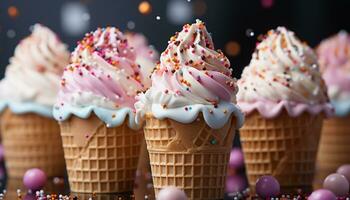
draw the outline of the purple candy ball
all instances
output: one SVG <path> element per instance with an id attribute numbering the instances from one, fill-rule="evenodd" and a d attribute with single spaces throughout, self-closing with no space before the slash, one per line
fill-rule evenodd
<path id="1" fill-rule="evenodd" d="M 246 189 L 247 185 L 245 178 L 240 175 L 233 175 L 235 176 L 231 176 L 227 177 L 226 184 L 226 192 L 229 193 L 234 193 L 244 191 L 242 190 Z"/>
<path id="2" fill-rule="evenodd" d="M 168 187 L 161 190 L 158 195 L 157 200 L 187 200 L 187 197 L 185 193 L 181 190 L 175 187 Z"/>
<path id="3" fill-rule="evenodd" d="M 263 176 L 259 178 L 256 183 L 256 192 L 261 198 L 265 198 L 274 197 L 278 196 L 280 192 L 280 185 L 278 181 L 272 176 Z"/>
<path id="4" fill-rule="evenodd" d="M 4 150 L 3 145 L 0 144 L 0 162 L 4 161 Z"/>
<path id="5" fill-rule="evenodd" d="M 34 191 L 42 189 L 46 182 L 47 178 L 45 173 L 40 169 L 36 168 L 32 168 L 32 169 L 27 170 L 23 178 L 23 182 L 25 186 L 26 187 L 31 190 Z"/>
<path id="6" fill-rule="evenodd" d="M 337 169 L 337 173 L 344 175 L 347 179 L 350 184 L 350 164 L 346 164 L 341 166 Z"/>
<path id="7" fill-rule="evenodd" d="M 349 190 L 349 183 L 345 176 L 341 174 L 335 173 L 334 173 L 327 176 L 323 183 L 323 188 L 332 191 L 336 196 L 343 197 L 347 195 Z"/>
<path id="8" fill-rule="evenodd" d="M 243 167 L 244 165 L 244 158 L 242 150 L 239 148 L 233 148 L 231 151 L 230 156 L 229 165 L 231 168 L 238 169 Z"/>
<path id="9" fill-rule="evenodd" d="M 311 194 L 308 198 L 308 200 L 336 200 L 336 196 L 330 191 L 326 189 L 321 189 L 317 190 L 311 193 Z"/>

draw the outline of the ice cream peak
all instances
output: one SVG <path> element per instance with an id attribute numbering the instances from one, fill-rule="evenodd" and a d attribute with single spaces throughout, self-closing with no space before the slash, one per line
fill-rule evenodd
<path id="1" fill-rule="evenodd" d="M 115 126 L 119 125 L 123 122 L 127 115 L 132 115 L 134 109 L 135 97 L 137 93 L 146 89 L 142 81 L 142 77 L 139 66 L 135 61 L 135 55 L 132 51 L 125 36 L 117 28 L 111 27 L 99 28 L 95 32 L 87 33 L 83 40 L 80 41 L 71 56 L 71 64 L 66 67 L 61 82 L 61 88 L 54 113 L 56 118 L 60 120 L 64 120 L 68 118 L 70 114 L 74 114 L 80 117 L 85 117 L 89 116 L 92 110 L 103 120 L 111 126 Z M 133 121 L 134 116 L 130 116 L 129 120 L 131 128 L 135 128 Z M 120 113 L 116 118 L 117 111 L 122 112 L 122 118 Z M 106 110 L 110 112 L 102 112 L 101 109 Z"/>
<path id="2" fill-rule="evenodd" d="M 342 31 L 337 34 L 321 42 L 317 49 L 321 72 L 328 88 L 328 94 L 336 110 L 336 113 L 340 115 L 344 115 L 350 112 L 350 37 L 348 33 L 344 31 Z"/>
<path id="3" fill-rule="evenodd" d="M 56 35 L 48 28 L 39 24 L 35 24 L 31 34 L 20 42 L 15 49 L 14 56 L 10 58 L 10 64 L 6 67 L 5 76 L 0 83 L 0 104 L 1 110 L 8 106 L 13 109 L 19 112 L 35 112 L 43 115 L 50 116 L 52 108 L 55 102 L 55 99 L 59 89 L 60 78 L 65 65 L 67 65 L 69 61 L 69 53 L 65 44 L 62 43 Z"/>
<path id="4" fill-rule="evenodd" d="M 243 121 L 239 111 L 234 104 L 237 91 L 235 80 L 230 77 L 231 73 L 230 64 L 228 60 L 221 51 L 215 51 L 212 40 L 203 22 L 197 20 L 197 22 L 191 25 L 185 25 L 180 33 L 176 33 L 170 40 L 167 49 L 161 54 L 160 63 L 152 75 L 152 86 L 145 94 L 141 94 L 138 98 L 139 100 L 135 105 L 137 112 L 137 122 L 142 123 L 145 114 L 150 113 L 157 118 L 169 118 L 184 123 L 189 123 L 196 119 L 199 113 L 202 112 L 207 123 L 213 128 L 218 128 L 222 127 L 234 112 L 239 119 L 239 124 Z"/>
<path id="5" fill-rule="evenodd" d="M 312 49 L 305 43 L 301 41 L 295 36 L 294 32 L 290 31 L 283 27 L 279 27 L 275 30 L 269 31 L 265 38 L 257 46 L 256 50 L 253 54 L 251 62 L 244 70 L 242 74 L 242 78 L 237 82 L 240 89 L 237 96 L 239 106 L 246 112 L 258 109 L 262 115 L 270 117 L 275 116 L 280 112 L 282 108 L 286 108 L 291 115 L 297 115 L 304 111 L 306 107 L 311 113 L 317 113 L 323 109 L 323 105 L 328 103 L 327 90 L 323 80 L 320 74 L 316 55 Z M 305 104 L 302 109 L 296 104 Z M 297 111 L 289 107 L 298 107 Z M 274 108 L 268 108 L 265 106 L 276 107 Z M 312 107 L 317 107 L 317 109 L 312 109 Z M 279 109 L 275 109 L 277 106 Z"/>

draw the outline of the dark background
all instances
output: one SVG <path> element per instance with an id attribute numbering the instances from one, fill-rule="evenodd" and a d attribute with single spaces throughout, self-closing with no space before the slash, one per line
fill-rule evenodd
<path id="1" fill-rule="evenodd" d="M 235 77 L 239 77 L 243 67 L 249 63 L 251 54 L 254 49 L 258 35 L 278 26 L 283 25 L 296 32 L 298 36 L 314 47 L 324 38 L 341 30 L 350 30 L 349 13 L 350 1 L 346 0 L 152 0 L 148 1 L 152 7 L 152 12 L 147 15 L 141 14 L 138 9 L 141 0 L 82 0 L 78 1 L 56 0 L 0 0 L 0 77 L 2 77 L 9 58 L 13 55 L 14 48 L 21 39 L 30 33 L 28 28 L 35 23 L 41 23 L 53 29 L 65 43 L 69 44 L 70 50 L 74 48 L 76 41 L 82 38 L 84 33 L 106 25 L 115 26 L 126 31 L 128 22 L 135 23 L 135 28 L 131 30 L 144 33 L 152 44 L 161 52 L 165 49 L 169 38 L 176 31 L 180 31 L 184 22 L 192 23 L 197 18 L 201 19 L 206 22 L 208 29 L 212 34 L 216 48 L 222 49 L 229 54 Z M 62 12 L 67 4 L 73 3 L 81 5 L 86 8 L 90 19 L 84 19 L 90 24 L 87 28 L 76 34 L 72 34 L 64 30 L 62 23 Z M 175 24 L 167 15 L 174 2 L 185 6 L 189 6 L 192 13 L 187 19 Z M 234 49 L 228 45 L 230 41 L 234 43 Z M 160 16 L 160 20 L 156 20 L 156 16 Z M 13 7 L 17 11 L 13 14 Z M 12 7 L 12 15 L 10 9 Z"/>

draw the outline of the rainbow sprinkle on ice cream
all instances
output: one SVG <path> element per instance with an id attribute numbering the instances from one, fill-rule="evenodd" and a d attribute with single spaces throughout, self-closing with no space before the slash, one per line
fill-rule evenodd
<path id="1" fill-rule="evenodd" d="M 109 127 L 114 127 L 120 125 L 127 119 L 129 127 L 135 129 L 139 128 L 135 122 L 134 115 L 135 111 L 134 106 L 136 93 L 146 90 L 146 88 L 142 81 L 145 75 L 141 73 L 140 66 L 135 62 L 136 56 L 129 44 L 126 38 L 117 28 L 111 27 L 103 28 L 99 28 L 95 32 L 87 33 L 84 39 L 80 41 L 71 56 L 71 64 L 66 67 L 61 83 L 61 89 L 59 93 L 57 104 L 55 105 L 54 114 L 55 118 L 60 121 L 65 120 L 72 114 L 82 118 L 88 118 L 93 111 Z"/>
<path id="2" fill-rule="evenodd" d="M 235 97 L 238 89 L 234 80 L 231 76 L 230 64 L 228 60 L 221 51 L 215 51 L 212 40 L 203 22 L 197 20 L 197 22 L 191 25 L 188 24 L 184 26 L 182 31 L 171 38 L 168 45 L 167 49 L 161 54 L 160 63 L 152 75 L 152 87 L 144 94 L 138 96 L 139 101 L 134 105 L 137 111 L 136 122 L 142 123 L 146 114 L 150 113 L 156 118 L 161 119 L 168 118 L 183 123 L 191 123 L 197 118 L 199 113 L 202 113 L 207 124 L 212 128 L 217 129 L 223 127 L 231 116 L 233 112 L 238 119 L 238 129 L 241 125 L 243 120 L 240 112 L 235 104 L 236 100 Z"/>

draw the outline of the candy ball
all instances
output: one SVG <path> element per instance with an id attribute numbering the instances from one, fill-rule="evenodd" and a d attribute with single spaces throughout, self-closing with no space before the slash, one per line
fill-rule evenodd
<path id="1" fill-rule="evenodd" d="M 337 173 L 340 174 L 344 175 L 347 179 L 350 184 L 350 164 L 346 164 L 341 166 L 337 169 Z"/>
<path id="2" fill-rule="evenodd" d="M 280 192 L 280 185 L 278 181 L 272 176 L 263 176 L 259 178 L 256 183 L 256 193 L 262 198 L 266 198 L 278 196 Z"/>
<path id="3" fill-rule="evenodd" d="M 158 195 L 157 200 L 187 200 L 187 197 L 185 193 L 181 190 L 175 187 L 168 187 L 161 190 Z"/>
<path id="4" fill-rule="evenodd" d="M 0 144 L 0 161 L 1 163 L 4 159 L 4 150 L 3 145 Z"/>
<path id="5" fill-rule="evenodd" d="M 227 177 L 226 184 L 226 192 L 229 193 L 234 193 L 243 191 L 247 186 L 246 180 L 240 175 L 233 175 L 235 176 L 231 176 Z"/>
<path id="6" fill-rule="evenodd" d="M 34 168 L 27 170 L 23 178 L 23 182 L 26 188 L 27 188 L 33 191 L 36 191 L 43 188 L 46 182 L 47 178 L 46 174 L 41 170 L 37 168 Z"/>
<path id="7" fill-rule="evenodd" d="M 346 196 L 349 190 L 349 183 L 345 176 L 341 174 L 335 173 L 334 173 L 327 176 L 323 183 L 323 188 L 326 189 L 330 190 L 332 192 L 337 196 L 342 197 Z"/>
<path id="8" fill-rule="evenodd" d="M 229 166 L 235 169 L 238 169 L 243 167 L 244 165 L 244 158 L 242 150 L 239 148 L 233 148 L 231 151 L 230 155 Z"/>
<path id="9" fill-rule="evenodd" d="M 330 191 L 326 189 L 321 189 L 317 190 L 311 193 L 311 194 L 308 198 L 308 200 L 336 200 L 336 196 Z"/>

